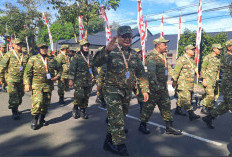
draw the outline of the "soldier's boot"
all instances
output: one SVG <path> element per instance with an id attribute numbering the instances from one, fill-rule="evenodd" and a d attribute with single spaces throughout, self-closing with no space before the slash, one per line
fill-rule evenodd
<path id="1" fill-rule="evenodd" d="M 45 120 L 45 114 L 41 114 L 40 116 L 39 125 L 42 126 L 46 126 L 50 124 L 46 121 Z"/>
<path id="2" fill-rule="evenodd" d="M 175 115 L 186 116 L 186 115 L 181 109 L 181 107 L 177 106 L 175 111 Z"/>
<path id="3" fill-rule="evenodd" d="M 84 119 L 88 119 L 88 116 L 86 112 L 86 109 L 80 109 L 80 116 Z"/>
<path id="4" fill-rule="evenodd" d="M 124 127 L 124 131 L 126 135 L 128 133 L 128 129 Z"/>
<path id="5" fill-rule="evenodd" d="M 104 143 L 103 148 L 105 151 L 110 151 L 116 154 L 118 154 L 118 150 L 117 146 L 113 145 L 112 141 L 112 137 L 110 133 L 107 133 Z"/>
<path id="6" fill-rule="evenodd" d="M 118 150 L 118 154 L 121 156 L 129 156 L 129 154 L 127 148 L 125 144 L 119 144 L 121 145 L 117 145 Z"/>
<path id="7" fill-rule="evenodd" d="M 204 114 L 208 115 L 209 113 L 208 107 L 204 106 L 203 106 L 201 110 L 201 113 Z"/>
<path id="8" fill-rule="evenodd" d="M 74 119 L 76 119 L 80 118 L 80 115 L 78 110 L 78 106 L 76 105 L 75 104 L 72 110 L 72 115 Z"/>
<path id="9" fill-rule="evenodd" d="M 188 111 L 189 115 L 189 120 L 192 121 L 200 118 L 200 116 L 195 114 L 193 110 L 190 110 Z"/>
<path id="10" fill-rule="evenodd" d="M 146 123 L 145 122 L 141 122 L 139 127 L 138 130 L 145 134 L 150 134 L 150 131 L 147 127 Z"/>
<path id="11" fill-rule="evenodd" d="M 106 108 L 107 105 L 103 97 L 101 100 L 101 106 L 104 108 Z"/>
<path id="12" fill-rule="evenodd" d="M 166 121 L 166 134 L 180 135 L 182 135 L 182 130 L 177 130 L 174 128 L 173 127 L 173 122 L 171 121 Z"/>
<path id="13" fill-rule="evenodd" d="M 19 120 L 20 118 L 19 113 L 18 115 L 17 107 L 13 107 L 15 108 L 12 108 L 12 119 L 15 120 Z"/>
<path id="14" fill-rule="evenodd" d="M 31 125 L 31 129 L 36 130 L 39 128 L 38 123 L 39 115 L 33 115 L 32 118 Z"/>
<path id="15" fill-rule="evenodd" d="M 210 115 L 212 114 L 210 114 L 204 117 L 202 117 L 202 119 L 207 125 L 210 129 L 214 129 L 215 128 L 213 124 L 212 125 L 212 120 L 216 119 Z"/>
<path id="16" fill-rule="evenodd" d="M 61 104 L 65 104 L 64 97 L 65 96 L 60 96 L 59 99 L 59 103 Z"/>

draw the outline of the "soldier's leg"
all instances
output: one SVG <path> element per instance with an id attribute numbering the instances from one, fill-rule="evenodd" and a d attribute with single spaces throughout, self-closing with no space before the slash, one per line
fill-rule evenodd
<path id="1" fill-rule="evenodd" d="M 43 92 L 43 104 L 41 108 L 40 117 L 40 122 L 39 120 L 40 126 L 45 126 L 49 124 L 47 123 L 49 122 L 45 121 L 45 117 L 48 111 L 49 105 L 50 107 L 51 99 L 51 92 Z"/>
<path id="2" fill-rule="evenodd" d="M 74 104 L 72 112 L 72 116 L 76 119 L 80 117 L 80 114 L 78 108 L 82 107 L 84 102 L 84 96 L 85 98 L 84 92 L 84 88 L 80 86 L 79 87 L 75 87 L 74 97 L 73 106 Z"/>
<path id="3" fill-rule="evenodd" d="M 177 106 L 175 112 L 176 115 L 185 116 L 187 115 L 182 111 L 182 107 L 183 107 L 181 103 L 181 99 L 179 99 L 179 92 L 180 94 L 182 91 L 175 89 L 175 92 L 178 93 L 177 95 L 178 95 L 177 103 L 176 106 Z"/>
<path id="4" fill-rule="evenodd" d="M 88 103 L 89 99 L 92 89 L 92 87 L 90 86 L 88 87 L 84 87 L 84 94 L 83 103 L 84 104 L 80 105 L 80 116 L 84 119 L 88 119 L 88 116 L 86 112 L 86 108 L 88 107 Z"/>
<path id="5" fill-rule="evenodd" d="M 141 122 L 146 123 L 147 123 L 151 116 L 157 103 L 156 100 L 157 102 L 157 98 L 155 94 L 151 93 L 150 92 L 149 99 L 146 103 L 144 103 L 141 114 L 140 115 Z"/>
<path id="6" fill-rule="evenodd" d="M 67 91 L 65 92 L 69 91 L 69 79 L 64 79 L 64 91 Z"/>
<path id="7" fill-rule="evenodd" d="M 215 97 L 215 88 L 214 88 L 210 86 L 207 86 L 205 90 L 206 94 L 205 98 L 203 100 L 202 105 L 206 106 L 207 107 L 213 108 L 214 107 Z"/>
<path id="8" fill-rule="evenodd" d="M 61 104 L 65 104 L 64 99 L 64 97 L 65 83 L 63 79 L 62 80 L 58 80 L 58 88 L 59 102 Z"/>

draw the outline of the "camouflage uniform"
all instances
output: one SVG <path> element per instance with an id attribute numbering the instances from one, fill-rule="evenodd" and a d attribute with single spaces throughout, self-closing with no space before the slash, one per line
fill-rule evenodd
<path id="1" fill-rule="evenodd" d="M 75 90 L 74 95 L 74 100 L 73 105 L 74 103 L 74 108 L 77 107 L 81 108 L 80 109 L 85 111 L 85 110 L 88 106 L 88 101 L 94 84 L 93 80 L 95 73 L 96 75 L 96 70 L 93 66 L 93 60 L 92 56 L 88 53 L 84 52 L 81 51 L 77 52 L 73 58 L 70 65 L 69 72 L 69 79 L 74 81 L 74 86 Z M 81 46 L 87 44 L 89 44 L 88 41 L 84 40 L 80 43 Z M 89 66 L 84 58 L 85 57 L 86 59 L 89 58 Z M 92 69 L 92 74 L 90 73 L 90 69 Z M 84 56 L 83 58 L 82 53 Z"/>
<path id="2" fill-rule="evenodd" d="M 106 72 L 106 67 L 107 69 L 106 64 L 102 65 L 104 66 L 99 67 L 98 76 L 96 82 L 97 86 L 101 87 L 100 91 L 97 91 L 97 98 L 102 101 L 100 102 L 103 103 L 105 101 L 104 98 L 103 90 L 104 86 L 104 80 Z M 107 104 L 103 104 L 102 103 L 103 107 L 106 107 L 103 105 L 105 105 Z"/>
<path id="3" fill-rule="evenodd" d="M 145 74 L 143 66 L 138 56 L 134 50 L 130 48 L 127 50 L 122 50 L 121 47 L 117 47 L 109 53 L 104 48 L 95 55 L 94 60 L 94 65 L 98 67 L 103 65 L 105 62 L 107 65 L 107 70 L 104 82 L 104 96 L 107 104 L 108 118 L 109 122 L 108 123 L 108 131 L 112 136 L 112 141 L 114 145 L 124 144 L 126 138 L 124 130 L 124 120 L 125 116 L 128 112 L 128 108 L 132 92 L 132 84 L 131 77 L 134 75 L 140 79 L 140 86 L 143 93 L 149 92 L 148 83 L 146 77 L 145 79 Z M 127 80 L 126 75 L 127 71 L 124 62 L 122 53 L 124 54 L 126 59 L 129 59 L 128 64 L 128 70 L 130 74 L 129 78 Z M 121 27 L 126 27 L 125 25 Z"/>
<path id="4" fill-rule="evenodd" d="M 14 51 L 16 50 L 11 50 L 5 54 L 3 59 L 1 60 L 0 67 L 0 81 L 2 82 L 4 79 L 4 73 L 8 87 L 7 85 L 7 91 L 9 95 L 9 104 L 8 108 L 13 110 L 14 109 L 18 109 L 18 107 L 22 102 L 22 98 L 24 95 L 23 78 L 23 74 L 26 64 L 28 60 L 28 55 L 23 53 L 18 53 Z M 21 40 L 17 39 L 16 39 L 12 42 L 16 44 L 22 43 Z M 22 59 L 22 63 L 21 60 L 21 58 Z M 17 54 L 17 58 L 16 56 Z"/>
<path id="5" fill-rule="evenodd" d="M 69 73 L 70 59 L 67 53 L 65 56 L 65 54 L 61 52 L 61 54 L 60 52 L 56 58 L 58 65 L 62 70 L 61 77 L 58 81 L 58 94 L 60 97 L 64 97 L 64 91 L 68 91 L 69 87 L 68 83 Z M 66 48 L 68 49 L 68 45 L 66 46 L 67 45 L 63 45 L 62 44 L 61 49 Z"/>
<path id="6" fill-rule="evenodd" d="M 51 81 L 51 79 L 47 79 L 45 67 L 45 66 L 42 60 L 42 56 L 41 54 L 37 54 L 37 55 L 31 57 L 28 62 L 25 69 L 24 74 L 24 85 L 31 85 L 32 87 L 32 97 L 31 95 L 32 103 L 31 114 L 34 115 L 44 114 L 44 115 L 48 112 L 48 108 L 50 104 L 51 98 L 51 93 L 54 88 L 53 81 Z M 47 60 L 48 69 L 48 73 L 50 73 L 52 79 L 55 76 L 55 70 L 59 70 L 57 64 L 56 60 L 52 57 L 46 56 Z M 59 72 L 57 75 L 60 76 Z"/>
<path id="7" fill-rule="evenodd" d="M 220 65 L 220 60 L 217 56 L 213 56 L 213 54 L 210 54 L 206 56 L 205 57 L 202 64 L 201 71 L 201 77 L 204 79 L 206 79 L 207 85 L 205 88 L 206 94 L 206 95 L 202 102 L 202 105 L 206 106 L 204 107 L 212 108 L 214 107 L 215 97 L 215 92 L 218 92 L 216 91 L 215 91 L 217 84 L 218 79 L 219 81 Z"/>
<path id="8" fill-rule="evenodd" d="M 4 79 L 3 79 L 2 85 L 0 85 L 2 87 L 2 90 L 5 90 L 6 87 L 7 85 L 5 80 L 6 79 L 5 76 L 3 76 Z M 0 50 L 0 63 L 3 58 L 4 57 L 5 53 Z M 6 48 L 5 44 L 1 44 L 0 47 L 2 47 L 2 48 Z M 4 74 L 5 75 L 5 74 Z"/>

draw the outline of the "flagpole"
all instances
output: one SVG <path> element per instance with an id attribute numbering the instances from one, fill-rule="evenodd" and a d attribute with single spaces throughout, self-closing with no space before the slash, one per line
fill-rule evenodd
<path id="1" fill-rule="evenodd" d="M 176 57 L 177 60 L 179 54 L 178 50 L 179 46 L 179 42 L 181 33 L 181 11 L 179 11 L 179 26 L 178 30 L 177 43 Z"/>

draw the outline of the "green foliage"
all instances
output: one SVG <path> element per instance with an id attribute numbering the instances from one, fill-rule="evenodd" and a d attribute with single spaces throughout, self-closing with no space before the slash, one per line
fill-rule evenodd
<path id="1" fill-rule="evenodd" d="M 113 31 L 117 30 L 120 26 L 120 24 L 114 21 L 113 22 L 110 26 L 111 31 Z M 136 26 L 136 28 L 137 28 L 137 27 Z"/>
<path id="2" fill-rule="evenodd" d="M 88 29 L 89 34 L 94 34 L 101 31 L 104 31 L 105 27 L 104 25 L 105 23 L 103 18 L 99 18 L 98 16 L 90 20 L 89 24 Z"/>

